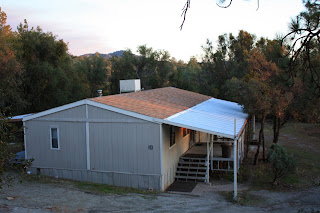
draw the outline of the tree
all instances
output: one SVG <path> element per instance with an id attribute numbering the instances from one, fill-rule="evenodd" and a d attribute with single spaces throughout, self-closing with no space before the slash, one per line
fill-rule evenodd
<path id="1" fill-rule="evenodd" d="M 183 89 L 185 85 L 184 77 L 184 73 L 187 68 L 187 64 L 183 61 L 182 60 L 176 61 L 176 59 L 174 58 L 172 58 L 171 61 L 173 67 L 172 71 L 169 75 L 169 81 L 171 86 Z"/>
<path id="2" fill-rule="evenodd" d="M 81 77 L 83 83 L 86 88 L 87 93 L 86 93 L 88 97 L 95 97 L 97 94 L 97 90 L 102 90 L 105 95 L 109 94 L 108 81 L 110 77 L 111 69 L 110 61 L 102 57 L 101 57 L 99 53 L 97 53 L 92 56 L 86 57 L 81 57 L 76 59 L 75 62 L 75 66 L 78 73 Z"/>
<path id="3" fill-rule="evenodd" d="M 292 104 L 289 105 L 290 111 L 290 115 L 294 117 L 295 119 L 310 122 L 320 122 L 320 112 L 319 107 L 320 103 L 319 99 L 320 95 L 320 71 L 319 67 L 320 63 L 320 27 L 319 23 L 320 17 L 320 0 L 308 0 L 303 2 L 306 8 L 306 10 L 302 12 L 291 21 L 290 28 L 290 32 L 281 39 L 282 43 L 287 49 L 290 60 L 287 70 L 287 74 L 286 79 L 291 88 L 291 90 L 294 94 Z"/>
<path id="4" fill-rule="evenodd" d="M 187 90 L 195 92 L 199 92 L 200 85 L 201 83 L 200 76 L 202 71 L 199 63 L 195 57 L 191 57 L 187 65 L 186 70 L 183 77 L 185 86 L 183 88 Z"/>
<path id="5" fill-rule="evenodd" d="M 81 90 L 74 92 L 78 87 L 77 82 L 78 80 L 76 71 L 73 69 L 73 65 L 71 57 L 68 53 L 67 44 L 62 40 L 57 40 L 55 36 L 51 33 L 44 33 L 40 27 L 29 29 L 27 21 L 25 20 L 24 24 L 19 24 L 17 37 L 16 54 L 18 60 L 21 64 L 23 69 L 23 81 L 22 86 L 23 96 L 28 104 L 28 106 L 24 113 L 31 112 L 36 112 L 40 111 L 61 105 L 83 98 L 84 95 Z M 69 80 L 73 78 L 73 82 Z"/>
<path id="6" fill-rule="evenodd" d="M 204 54 L 202 66 L 203 70 L 201 74 L 205 76 L 200 79 L 204 81 L 202 81 L 202 85 L 200 91 L 202 93 L 214 96 L 225 99 L 227 94 L 224 86 L 227 80 L 231 79 L 233 77 L 240 79 L 249 73 L 248 62 L 247 60 L 249 56 L 250 51 L 254 48 L 255 44 L 255 36 L 245 31 L 240 30 L 237 36 L 229 35 L 225 34 L 218 37 L 218 41 L 217 48 L 214 48 L 211 41 L 207 40 L 205 45 L 202 47 Z"/>
<path id="7" fill-rule="evenodd" d="M 11 159 L 13 155 L 12 154 L 9 149 L 9 142 L 13 141 L 12 140 L 12 134 L 9 134 L 8 128 L 9 130 L 10 126 L 10 124 L 5 116 L 0 112 L 0 189 L 2 188 L 3 180 L 7 178 L 6 177 L 4 173 L 9 169 L 11 165 L 9 165 L 9 159 Z"/>
<path id="8" fill-rule="evenodd" d="M 137 57 L 132 53 L 130 49 L 129 49 L 125 51 L 124 51 L 122 57 L 112 57 L 111 60 L 111 66 L 110 87 L 110 94 L 118 94 L 119 92 L 120 85 L 119 81 L 121 80 L 128 79 L 133 79 L 137 78 L 136 69 L 136 63 Z"/>
<path id="9" fill-rule="evenodd" d="M 222 88 L 225 83 L 230 77 L 230 70 L 228 65 L 227 67 L 227 54 L 229 50 L 229 44 L 227 44 L 228 40 L 227 35 L 219 35 L 219 41 L 217 51 L 215 51 L 211 41 L 207 40 L 205 45 L 202 48 L 204 52 L 204 57 L 201 59 L 203 60 L 202 65 L 203 69 L 200 74 L 201 83 L 199 87 L 200 92 L 204 94 L 210 95 L 216 97 L 223 97 L 225 93 L 221 93 Z"/>
<path id="10" fill-rule="evenodd" d="M 157 88 L 162 87 L 168 85 L 169 74 L 172 73 L 173 67 L 170 61 L 170 55 L 168 51 L 162 50 L 154 50 L 151 48 L 149 48 L 145 45 L 139 45 L 137 51 L 140 54 L 137 58 L 136 64 L 137 77 L 141 79 L 144 82 L 142 86 L 146 89 Z"/>
<path id="11" fill-rule="evenodd" d="M 301 74 L 303 80 L 309 79 L 310 83 L 312 83 L 314 87 L 314 95 L 315 93 L 318 99 L 320 96 L 320 74 L 319 70 L 313 60 L 314 57 L 319 54 L 320 36 L 320 0 L 304 0 L 306 11 L 301 12 L 296 18 L 292 19 L 290 26 L 290 32 L 282 38 L 283 44 L 288 37 L 292 41 L 292 45 L 289 46 L 290 50 L 289 52 L 291 57 L 290 60 L 289 73 L 293 83 L 298 75 Z M 299 70 L 301 71 L 299 74 Z"/>
<path id="12" fill-rule="evenodd" d="M 283 80 L 281 78 L 281 74 L 283 71 L 277 67 L 275 63 L 267 60 L 261 49 L 257 48 L 252 50 L 248 59 L 249 69 L 253 72 L 257 73 L 260 80 L 265 83 L 268 88 L 271 102 L 270 108 L 270 112 L 273 116 L 273 126 L 274 136 L 273 141 L 275 144 L 278 140 L 280 129 L 280 127 L 284 124 L 283 120 L 287 111 L 288 107 L 291 102 L 293 98 L 292 92 L 289 90 L 288 86 L 284 84 Z"/>
<path id="13" fill-rule="evenodd" d="M 21 92 L 19 88 L 21 84 L 22 71 L 21 66 L 16 57 L 16 53 L 14 47 L 16 40 L 16 34 L 11 31 L 10 25 L 7 25 L 6 22 L 7 17 L 5 12 L 1 11 L 0 7 L 0 77 L 0 112 L 8 115 L 17 113 L 23 109 L 25 105 L 25 103 L 21 97 Z"/>
<path id="14" fill-rule="evenodd" d="M 259 136 L 258 145 L 254 160 L 254 165 L 258 164 L 257 163 L 261 144 L 264 148 L 264 127 L 267 114 L 270 112 L 271 105 L 271 101 L 269 93 L 269 89 L 265 83 L 261 81 L 256 77 L 252 78 L 242 79 L 233 78 L 227 82 L 226 87 L 229 93 L 229 97 L 233 97 L 233 100 L 237 101 L 241 105 L 243 106 L 244 111 L 250 115 L 254 115 L 261 120 L 261 127 L 259 132 Z M 265 159 L 265 153 L 263 147 L 263 159 Z"/>
<path id="15" fill-rule="evenodd" d="M 21 134 L 22 128 L 18 128 L 13 122 L 10 122 L 10 118 L 7 117 L 0 112 L 0 190 L 4 184 L 10 185 L 11 181 L 17 178 L 17 176 L 13 176 L 9 173 L 6 172 L 10 171 L 23 172 L 25 168 L 30 166 L 33 160 L 34 159 L 30 159 L 22 161 L 22 160 L 17 163 L 14 158 L 15 158 L 15 153 L 10 144 L 18 141 L 17 137 Z"/>
<path id="16" fill-rule="evenodd" d="M 137 78 L 141 79 L 141 84 L 142 88 L 147 89 L 151 89 L 166 86 L 169 84 L 169 76 L 172 75 L 173 69 L 173 65 L 170 60 L 170 55 L 168 51 L 162 50 L 154 50 L 151 48 L 149 48 L 145 45 L 138 46 L 137 53 L 138 51 L 139 55 L 135 55 L 129 50 L 125 51 L 122 57 L 114 57 L 111 59 L 112 65 L 111 83 L 112 89 L 110 90 L 116 94 L 119 90 L 119 79 L 128 79 Z"/>
<path id="17" fill-rule="evenodd" d="M 228 91 L 229 97 L 244 106 L 244 110 L 251 115 L 255 115 L 261 119 L 261 128 L 259 134 L 259 140 L 257 150 L 254 161 L 256 165 L 259 154 L 260 146 L 263 145 L 263 159 L 265 159 L 264 130 L 266 116 L 271 113 L 276 119 L 276 121 L 280 123 L 280 119 L 283 118 L 284 110 L 285 112 L 292 98 L 292 94 L 289 92 L 285 92 L 285 89 L 279 83 L 279 78 L 281 70 L 277 67 L 275 63 L 268 61 L 260 49 L 256 48 L 249 52 L 247 61 L 248 65 L 249 73 L 244 75 L 242 79 L 233 78 L 227 83 L 226 87 Z M 275 135 L 274 141 L 277 140 L 279 133 L 279 125 L 276 123 L 274 127 Z"/>
<path id="18" fill-rule="evenodd" d="M 273 182 L 275 183 L 277 179 L 289 173 L 294 171 L 296 167 L 296 163 L 293 157 L 288 154 L 286 149 L 282 146 L 278 144 L 273 144 L 269 152 L 268 160 L 271 164 L 271 168 L 273 173 Z"/>

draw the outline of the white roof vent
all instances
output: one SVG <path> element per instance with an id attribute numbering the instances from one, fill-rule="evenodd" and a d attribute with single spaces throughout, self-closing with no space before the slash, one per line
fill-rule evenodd
<path id="1" fill-rule="evenodd" d="M 120 80 L 120 93 L 134 92 L 142 90 L 141 89 L 140 79 L 131 79 L 129 80 Z"/>

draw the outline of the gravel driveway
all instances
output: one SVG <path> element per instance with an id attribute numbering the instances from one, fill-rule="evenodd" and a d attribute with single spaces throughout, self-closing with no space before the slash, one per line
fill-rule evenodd
<path id="1" fill-rule="evenodd" d="M 263 212 L 267 211 L 278 212 L 303 212 L 320 211 L 320 187 L 312 188 L 304 191 L 292 192 L 282 192 L 254 191 L 249 193 L 260 198 L 260 202 L 252 206 L 244 206 L 228 202 L 219 192 L 211 190 L 205 190 L 199 196 L 167 193 L 151 194 L 144 195 L 140 194 L 114 195 L 116 194 L 102 194 L 84 191 L 77 188 L 71 184 L 44 183 L 30 182 L 25 182 L 21 184 L 14 184 L 12 188 L 4 187 L 0 192 L 0 212 L 17 212 L 21 213 L 28 212 L 86 212 L 165 212 Z M 261 197 L 264 199 L 261 203 Z"/>

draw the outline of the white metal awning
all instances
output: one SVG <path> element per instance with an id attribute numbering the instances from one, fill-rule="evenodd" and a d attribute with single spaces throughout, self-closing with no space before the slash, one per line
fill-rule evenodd
<path id="1" fill-rule="evenodd" d="M 195 106 L 191 108 L 171 116 L 165 119 L 166 120 L 173 124 L 184 126 L 194 127 L 194 129 L 199 129 L 206 130 L 210 133 L 214 132 L 231 138 L 235 138 L 234 123 L 236 119 L 236 135 L 238 135 L 245 124 L 248 114 L 244 113 L 241 106 L 236 103 L 213 98 L 210 99 Z"/>

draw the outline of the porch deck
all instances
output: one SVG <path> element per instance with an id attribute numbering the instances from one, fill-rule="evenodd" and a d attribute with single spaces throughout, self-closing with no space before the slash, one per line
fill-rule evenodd
<path id="1" fill-rule="evenodd" d="M 205 142 L 197 142 L 183 154 L 183 157 L 193 157 L 197 158 L 197 156 L 201 157 L 202 158 L 207 156 L 207 143 Z M 230 158 L 223 158 L 222 155 L 222 151 L 221 144 L 219 143 L 213 143 L 213 155 L 212 160 L 215 161 L 233 161 L 233 149 L 231 149 L 231 154 Z"/>
<path id="2" fill-rule="evenodd" d="M 210 170 L 215 171 L 233 171 L 233 147 L 231 150 L 231 156 L 228 158 L 222 157 L 222 150 L 221 143 L 213 143 L 213 157 L 209 157 L 210 166 Z M 207 143 L 205 142 L 197 142 L 186 152 L 182 155 L 182 158 L 206 158 L 207 156 Z"/>

